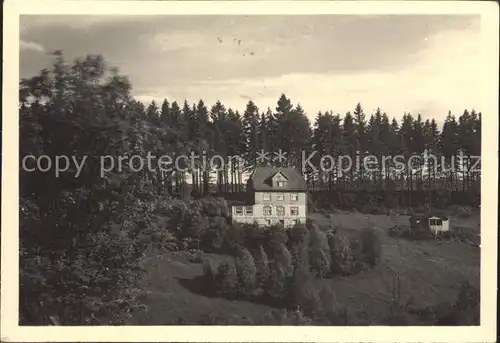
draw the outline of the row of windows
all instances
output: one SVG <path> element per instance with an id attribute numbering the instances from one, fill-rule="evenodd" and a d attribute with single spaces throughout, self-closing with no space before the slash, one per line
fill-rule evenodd
<path id="1" fill-rule="evenodd" d="M 271 221 L 273 220 L 268 219 L 264 221 L 265 224 L 269 226 L 273 224 L 274 223 L 278 223 L 282 225 L 285 225 L 285 220 Z M 295 219 L 290 223 L 295 224 L 300 224 L 301 222 L 301 220 L 299 219 Z M 252 223 L 250 222 L 249 222 L 247 223 Z"/>
<path id="2" fill-rule="evenodd" d="M 299 224 L 302 222 L 298 219 L 296 219 L 292 222 L 295 224 Z M 285 223 L 285 221 L 283 220 L 279 220 L 278 223 L 282 225 L 286 224 Z M 269 225 L 273 224 L 272 223 L 272 221 L 270 220 L 266 220 L 266 224 Z"/>
<path id="3" fill-rule="evenodd" d="M 276 196 L 276 200 L 280 201 L 284 201 L 285 199 L 285 194 L 283 193 L 277 193 Z M 263 200 L 266 201 L 270 201 L 271 199 L 271 193 L 263 193 Z M 290 193 L 290 200 L 293 201 L 298 201 L 298 194 L 296 193 Z"/>
<path id="4" fill-rule="evenodd" d="M 244 212 L 245 214 L 246 215 L 253 215 L 253 207 L 251 206 L 242 207 L 244 206 L 238 206 L 236 207 L 235 208 L 235 215 L 243 215 Z M 264 206 L 263 209 L 263 215 L 273 215 L 272 207 L 270 206 Z M 285 207 L 283 206 L 276 206 L 276 215 L 285 215 Z M 298 216 L 299 214 L 299 208 L 295 206 L 291 207 L 290 208 L 290 215 L 293 216 Z"/>
<path id="5" fill-rule="evenodd" d="M 435 226 L 439 226 L 443 225 L 443 221 L 440 219 L 429 219 L 429 225 Z"/>

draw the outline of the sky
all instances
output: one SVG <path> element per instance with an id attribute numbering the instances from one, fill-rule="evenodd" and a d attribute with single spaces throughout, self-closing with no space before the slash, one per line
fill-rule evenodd
<path id="1" fill-rule="evenodd" d="M 450 15 L 372 15 L 244 16 L 117 16 L 91 15 L 24 16 L 20 20 L 20 77 L 37 75 L 41 69 L 51 65 L 50 51 L 61 50 L 68 61 L 89 54 L 100 54 L 132 82 L 134 98 L 147 103 L 154 100 L 160 103 L 166 98 L 182 104 L 186 98 L 190 103 L 203 99 L 209 107 L 219 100 L 227 107 L 243 111 L 247 102 L 252 99 L 262 112 L 276 107 L 276 102 L 283 92 L 296 106 L 299 102 L 312 122 L 319 111 L 331 110 L 342 115 L 360 102 L 368 115 L 379 107 L 391 117 L 400 118 L 406 111 L 442 122 L 450 110 L 459 116 L 466 108 L 481 111 L 481 37 L 480 16 Z"/>

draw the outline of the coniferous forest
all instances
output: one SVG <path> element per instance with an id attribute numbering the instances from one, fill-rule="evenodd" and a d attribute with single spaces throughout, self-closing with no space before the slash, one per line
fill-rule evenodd
<path id="1" fill-rule="evenodd" d="M 286 165 L 299 167 L 303 153 L 317 152 L 310 162 L 319 169 L 321 156 L 350 156 L 353 160 L 368 155 L 381 157 L 401 155 L 406 162 L 413 156 L 427 153 L 437 157 L 437 168 L 419 160 L 412 169 L 400 171 L 379 167 L 351 169 L 343 172 L 338 164 L 318 172 L 308 165 L 304 172 L 307 181 L 312 209 L 334 208 L 363 211 L 376 207 L 381 208 L 447 207 L 453 205 L 479 206 L 480 197 L 480 171 L 472 157 L 481 155 L 481 112 L 467 108 L 461 113 L 448 113 L 443 124 L 414 113 L 384 113 L 383 104 L 373 113 L 364 111 L 362 100 L 348 113 L 336 113 L 334 99 L 330 109 L 311 115 L 299 99 L 290 99 L 283 93 L 273 108 L 263 108 L 251 101 L 242 109 L 225 107 L 222 100 L 212 104 L 165 97 L 163 102 L 146 104 L 133 100 L 131 83 L 99 55 L 91 55 L 71 62 L 65 61 L 61 52 L 55 52 L 53 65 L 36 76 L 20 81 L 20 162 L 26 156 L 74 156 L 79 162 L 86 156 L 85 166 L 76 178 L 77 170 L 71 165 L 57 177 L 51 172 L 20 170 L 20 322 L 27 324 L 42 324 L 55 314 L 63 324 L 124 323 L 141 304 L 139 263 L 151 245 L 152 238 L 166 226 L 169 232 L 178 232 L 159 214 L 172 210 L 172 202 L 223 196 L 228 201 L 238 200 L 244 193 L 244 174 L 259 164 L 258 153 L 284 151 L 287 155 Z M 126 163 L 121 171 L 111 170 L 101 177 L 99 168 L 100 156 L 146 156 L 149 152 L 154 156 L 199 154 L 243 157 L 244 163 L 235 168 L 224 168 L 214 173 L 204 167 L 185 172 L 143 169 L 137 172 Z M 212 234 L 214 225 L 191 222 L 189 228 L 207 227 Z M 197 231 L 190 236 L 198 238 L 198 249 L 203 234 Z M 185 215 L 182 219 L 199 220 L 204 218 Z M 169 220 L 176 216 L 169 211 Z M 460 155 L 471 159 L 453 158 Z"/>

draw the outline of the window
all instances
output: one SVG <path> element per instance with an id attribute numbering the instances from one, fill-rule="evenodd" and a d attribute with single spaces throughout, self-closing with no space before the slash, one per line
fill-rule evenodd
<path id="1" fill-rule="evenodd" d="M 294 216 L 298 216 L 299 214 L 299 208 L 297 207 L 290 207 L 290 215 Z"/>
<path id="2" fill-rule="evenodd" d="M 285 208 L 282 206 L 278 206 L 277 209 L 277 215 L 285 215 Z"/>
<path id="3" fill-rule="evenodd" d="M 269 225 L 271 225 L 271 220 L 266 220 L 266 224 Z"/>
<path id="4" fill-rule="evenodd" d="M 272 210 L 271 206 L 265 206 L 263 209 L 264 215 L 272 215 Z"/>
<path id="5" fill-rule="evenodd" d="M 246 206 L 245 209 L 245 214 L 248 215 L 253 215 L 253 207 L 251 206 Z"/>
<path id="6" fill-rule="evenodd" d="M 285 181 L 277 181 L 277 187 L 282 188 L 285 186 Z"/>
<path id="7" fill-rule="evenodd" d="M 430 219 L 429 222 L 430 225 L 433 226 L 441 226 L 443 223 L 441 219 Z"/>
<path id="8" fill-rule="evenodd" d="M 285 224 L 284 220 L 279 220 L 279 222 L 282 226 L 283 225 Z"/>
<path id="9" fill-rule="evenodd" d="M 235 215 L 243 215 L 243 208 L 240 206 L 236 206 L 235 209 Z"/>
<path id="10" fill-rule="evenodd" d="M 295 219 L 294 222 L 295 224 L 299 224 L 302 222 L 298 219 Z"/>
<path id="11" fill-rule="evenodd" d="M 268 201 L 272 200 L 271 199 L 271 194 L 269 193 L 263 193 L 263 200 Z"/>
<path id="12" fill-rule="evenodd" d="M 291 200 L 292 201 L 298 201 L 298 194 L 296 193 L 292 193 L 290 194 Z"/>
<path id="13" fill-rule="evenodd" d="M 282 193 L 278 193 L 277 196 L 277 200 L 280 201 L 284 201 L 284 194 Z"/>

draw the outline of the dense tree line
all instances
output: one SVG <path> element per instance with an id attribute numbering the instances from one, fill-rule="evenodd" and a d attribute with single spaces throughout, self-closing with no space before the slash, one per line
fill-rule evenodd
<path id="1" fill-rule="evenodd" d="M 283 94 L 278 100 L 275 110 L 260 111 L 253 101 L 249 101 L 243 113 L 227 108 L 219 101 L 209 109 L 202 100 L 190 106 L 185 100 L 181 110 L 175 101 L 170 104 L 166 99 L 159 108 L 154 101 L 145 109 L 147 121 L 166 130 L 175 130 L 181 142 L 196 142 L 196 152 L 211 155 L 232 156 L 237 155 L 243 157 L 245 168 L 226 168 L 212 180 L 208 170 L 199 169 L 192 173 L 192 182 L 195 192 L 205 194 L 209 192 L 209 184 L 215 180 L 218 191 L 225 192 L 239 190 L 243 171 L 259 164 L 258 155 L 260 151 L 268 152 L 270 156 L 279 151 L 286 153 L 286 161 L 266 161 L 267 164 L 294 166 L 301 168 L 306 157 L 313 155 L 310 160 L 315 169 L 307 163 L 307 180 L 312 189 L 324 190 L 347 189 L 363 187 L 379 187 L 385 189 L 405 188 L 413 190 L 444 188 L 457 191 L 474 192 L 479 189 L 480 174 L 478 167 L 472 168 L 475 160 L 466 157 L 481 156 L 481 112 L 465 110 L 458 118 L 449 112 L 441 129 L 434 119 L 424 121 L 420 115 L 404 114 L 400 122 L 378 109 L 367 116 L 359 102 L 352 112 L 347 112 L 344 116 L 328 111 L 317 113 L 313 127 L 300 104 L 294 106 L 289 98 Z M 394 156 L 401 155 L 401 161 L 413 167 L 397 171 L 391 160 L 382 167 L 382 156 Z M 356 159 L 361 161 L 359 167 L 353 167 L 343 173 L 338 158 L 346 155 L 355 163 Z M 368 171 L 362 160 L 369 155 L 378 157 L 378 167 L 372 163 Z M 426 162 L 424 158 L 410 160 L 411 156 L 425 156 L 429 154 L 436 157 L 436 165 L 431 157 Z M 171 180 L 174 176 L 158 175 L 161 180 Z M 334 164 L 329 164 L 330 159 L 320 160 L 325 155 L 333 157 Z"/>
<path id="2" fill-rule="evenodd" d="M 259 164 L 258 155 L 260 151 L 268 152 L 270 157 L 279 151 L 286 153 L 287 161 L 266 161 L 267 164 L 294 166 L 300 168 L 311 154 L 311 163 L 318 171 L 307 164 L 307 179 L 312 189 L 345 189 L 356 188 L 362 185 L 387 189 L 402 187 L 412 190 L 433 189 L 441 187 L 451 190 L 471 192 L 478 190 L 480 177 L 479 168 L 473 166 L 475 160 L 466 157 L 481 156 L 481 112 L 465 110 L 458 118 L 449 112 L 441 129 L 434 119 L 424 121 L 420 114 L 405 113 L 399 122 L 379 109 L 367 116 L 359 102 L 352 111 L 342 116 L 331 111 L 317 113 L 313 127 L 300 104 L 294 106 L 289 98 L 283 94 L 278 100 L 275 110 L 260 111 L 253 101 L 249 101 L 243 113 L 227 108 L 219 101 L 209 109 L 202 100 L 192 105 L 185 100 L 181 110 L 175 101 L 170 103 L 166 99 L 159 108 L 154 100 L 145 110 L 147 120 L 154 125 L 175 131 L 182 142 L 197 142 L 197 152 L 211 155 L 232 156 L 237 155 L 243 157 L 245 168 L 229 168 L 221 172 L 212 181 L 207 171 L 198 170 L 191 175 L 195 192 L 208 193 L 209 183 L 214 181 L 218 184 L 217 190 L 222 192 L 235 191 L 241 183 L 243 171 Z M 394 156 L 401 155 L 401 161 L 408 165 L 413 162 L 412 167 L 398 171 L 390 160 L 382 167 L 382 156 Z M 338 163 L 339 156 L 348 156 L 354 164 L 357 158 L 361 162 L 358 168 L 353 167 L 342 173 L 343 166 Z M 369 155 L 378 157 L 378 167 L 372 163 L 367 171 L 362 160 Z M 437 159 L 417 159 L 409 160 L 411 156 L 424 156 L 433 155 Z M 329 164 L 330 159 L 320 160 L 325 155 L 333 157 L 333 165 Z M 161 175 L 162 179 L 171 180 L 166 175 Z"/>
<path id="3" fill-rule="evenodd" d="M 284 164 L 301 168 L 303 159 L 313 155 L 310 160 L 314 168 L 307 164 L 306 177 L 312 190 L 329 190 L 370 188 L 419 190 L 442 188 L 454 191 L 478 192 L 480 177 L 479 167 L 473 166 L 475 160 L 466 157 L 481 155 L 481 113 L 474 110 L 466 110 L 458 116 L 449 112 L 441 128 L 434 119 L 423 120 L 420 114 L 404 113 L 400 121 L 390 117 L 379 108 L 373 113 L 366 113 L 359 102 L 353 110 L 342 115 L 331 111 L 318 112 L 312 126 L 301 104 L 294 105 L 283 93 L 277 101 L 276 109 L 259 109 L 253 101 L 249 101 L 242 113 L 235 109 L 227 108 L 219 101 L 210 107 L 202 100 L 191 104 L 186 100 L 180 103 L 166 99 L 159 105 L 154 101 L 146 106 L 129 98 L 127 105 L 129 133 L 122 130 L 121 135 L 131 142 L 122 152 L 147 155 L 148 150 L 153 156 L 189 154 L 193 152 L 208 159 L 215 154 L 222 156 L 242 156 L 244 164 L 235 163 L 233 169 L 226 162 L 224 168 L 215 175 L 209 170 L 210 165 L 199 162 L 192 171 L 182 173 L 158 169 L 144 174 L 144 178 L 165 189 L 169 194 L 180 193 L 180 186 L 185 177 L 190 177 L 195 194 L 205 194 L 215 191 L 221 193 L 241 190 L 243 172 L 262 162 L 258 160 L 258 153 L 263 150 L 271 156 L 280 150 L 286 154 L 286 161 L 267 161 L 266 164 Z M 39 87 L 38 94 L 30 94 L 39 101 L 29 105 L 31 116 L 40 124 L 37 114 L 43 94 L 49 72 L 45 71 L 38 77 L 32 78 L 31 87 Z M 382 163 L 382 156 L 394 156 L 401 155 L 401 161 L 414 167 L 397 170 L 392 159 Z M 359 160 L 360 165 L 341 171 L 348 166 L 338 164 L 340 156 L 348 156 L 354 164 Z M 438 158 L 436 168 L 432 158 L 409 160 L 412 155 L 424 156 L 429 153 Z M 370 163 L 368 171 L 362 160 L 369 155 L 377 157 L 378 163 Z M 116 99 L 106 90 L 110 95 L 106 101 L 119 103 L 123 108 L 125 99 Z M 28 104 L 24 95 L 21 110 L 28 110 Z M 334 163 L 328 158 L 321 161 L 321 156 L 332 156 Z M 61 88 L 66 80 L 56 80 Z M 66 131 L 67 139 L 72 135 L 72 131 Z M 217 185 L 214 190 L 210 186 L 213 182 Z M 114 111 L 124 111 L 115 106 Z M 92 139 L 89 131 L 86 139 Z M 28 88 L 22 87 L 21 91 L 26 92 Z M 54 73 L 65 73 L 62 69 Z M 93 154 L 100 153 L 94 149 Z"/>

